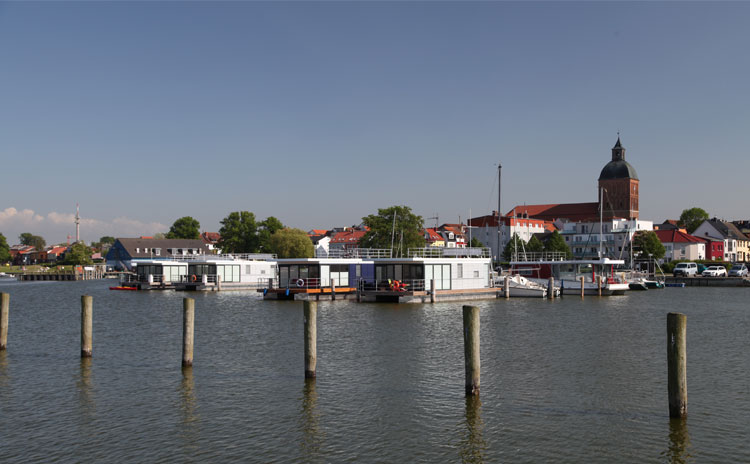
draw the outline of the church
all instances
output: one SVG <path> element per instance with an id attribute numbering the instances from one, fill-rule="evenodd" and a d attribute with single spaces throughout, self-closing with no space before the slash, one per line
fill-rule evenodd
<path id="1" fill-rule="evenodd" d="M 631 164 L 625 160 L 625 150 L 618 135 L 617 141 L 612 150 L 611 160 L 602 169 L 598 179 L 598 201 L 589 203 L 544 204 L 538 205 L 520 205 L 515 207 L 508 212 L 507 216 L 526 217 L 552 222 L 562 218 L 575 222 L 595 222 L 600 220 L 600 203 L 604 207 L 601 215 L 605 219 L 622 219 L 637 220 L 639 216 L 639 181 L 636 171 Z"/>

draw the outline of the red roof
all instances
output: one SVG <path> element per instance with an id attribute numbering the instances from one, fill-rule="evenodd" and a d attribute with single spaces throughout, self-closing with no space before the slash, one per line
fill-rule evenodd
<path id="1" fill-rule="evenodd" d="M 337 233 L 331 238 L 330 243 L 358 243 L 361 238 L 365 235 L 366 231 L 362 230 L 351 230 Z"/>
<path id="2" fill-rule="evenodd" d="M 549 221 L 564 218 L 573 221 L 577 221 L 598 220 L 599 214 L 599 205 L 596 201 L 589 203 L 555 204 L 529 205 L 520 205 L 515 207 L 508 212 L 507 216 L 515 216 L 520 217 L 526 215 L 531 218 L 541 219 Z"/>
<path id="3" fill-rule="evenodd" d="M 328 232 L 328 230 L 322 229 L 313 229 L 308 232 L 308 235 L 316 236 L 321 235 L 326 235 Z"/>
<path id="4" fill-rule="evenodd" d="M 443 241 L 443 237 L 433 228 L 426 228 L 425 231 L 426 236 L 427 234 L 426 240 L 429 242 Z"/>
<path id="5" fill-rule="evenodd" d="M 681 231 L 677 229 L 672 229 L 668 230 L 656 230 L 654 231 L 662 243 L 704 243 L 704 241 L 699 238 L 686 233 Z"/>
<path id="6" fill-rule="evenodd" d="M 201 239 L 206 243 L 217 243 L 221 239 L 221 235 L 217 232 L 205 232 L 201 233 Z"/>

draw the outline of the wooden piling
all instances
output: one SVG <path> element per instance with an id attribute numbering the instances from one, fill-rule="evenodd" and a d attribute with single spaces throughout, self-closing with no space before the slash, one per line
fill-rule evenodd
<path id="1" fill-rule="evenodd" d="M 504 281 L 504 296 L 506 299 L 510 298 L 510 276 L 505 276 Z"/>
<path id="2" fill-rule="evenodd" d="M 431 289 L 430 294 L 430 301 L 431 303 L 435 303 L 435 279 L 431 279 L 430 282 Z"/>
<path id="3" fill-rule="evenodd" d="M 597 276 L 597 280 L 598 296 L 601 297 L 602 295 L 602 276 Z"/>
<path id="4" fill-rule="evenodd" d="M 668 313 L 667 318 L 667 335 L 668 385 L 669 407 L 669 413 L 671 418 L 685 418 L 687 415 L 687 399 L 686 364 L 686 315 L 679 313 Z"/>
<path id="5" fill-rule="evenodd" d="M 219 275 L 217 275 L 216 284 L 217 282 L 217 291 L 221 291 L 221 276 Z"/>
<path id="6" fill-rule="evenodd" d="M 334 300 L 335 300 L 336 290 L 335 279 L 331 279 L 331 299 Z"/>
<path id="7" fill-rule="evenodd" d="M 580 295 L 583 300 L 584 297 L 584 280 L 585 280 L 584 276 L 581 276 L 580 279 Z"/>
<path id="8" fill-rule="evenodd" d="M 480 327 L 479 308 L 475 306 L 463 305 L 463 312 L 464 345 L 465 363 L 465 389 L 466 395 L 478 395 L 480 391 Z"/>
<path id="9" fill-rule="evenodd" d="M 195 300 L 192 298 L 183 298 L 183 337 L 182 360 L 182 367 L 189 367 L 193 365 L 194 332 L 195 308 Z"/>
<path id="10" fill-rule="evenodd" d="M 317 302 L 311 301 L 303 301 L 304 329 L 304 345 L 305 367 L 305 378 L 315 378 L 316 374 L 317 352 L 316 348 L 317 340 L 317 327 L 316 323 L 317 317 Z"/>
<path id="11" fill-rule="evenodd" d="M 547 286 L 548 292 L 548 299 L 552 300 L 553 299 L 555 298 L 554 291 L 554 277 L 550 277 L 548 281 L 548 288 Z"/>
<path id="12" fill-rule="evenodd" d="M 92 357 L 93 339 L 93 297 L 89 295 L 81 295 L 81 358 L 88 358 Z"/>
<path id="13" fill-rule="evenodd" d="M 9 305 L 10 295 L 7 293 L 0 293 L 0 351 L 7 349 L 7 338 L 9 322 Z"/>

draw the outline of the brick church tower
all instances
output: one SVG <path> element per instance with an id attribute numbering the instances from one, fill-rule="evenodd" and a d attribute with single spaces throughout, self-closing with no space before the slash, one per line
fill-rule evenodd
<path id="1" fill-rule="evenodd" d="M 639 180 L 635 170 L 625 159 L 625 150 L 622 146 L 618 135 L 617 141 L 612 150 L 612 159 L 602 170 L 598 180 L 600 205 L 602 198 L 602 189 L 604 189 L 603 214 L 604 218 L 615 218 L 638 219 L 639 215 Z"/>

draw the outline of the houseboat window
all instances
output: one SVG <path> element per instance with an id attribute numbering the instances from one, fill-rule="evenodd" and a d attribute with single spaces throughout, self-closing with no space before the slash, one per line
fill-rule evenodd
<path id="1" fill-rule="evenodd" d="M 457 263 L 457 277 L 458 279 L 462 279 L 463 277 L 463 264 L 459 263 L 458 265 Z"/>
<path id="2" fill-rule="evenodd" d="M 345 264 L 341 265 L 330 265 L 330 279 L 335 280 L 336 286 L 343 287 L 349 285 L 349 266 Z"/>
<path id="3" fill-rule="evenodd" d="M 245 273 L 249 275 L 252 274 L 251 269 L 251 265 L 246 265 L 246 268 Z"/>

